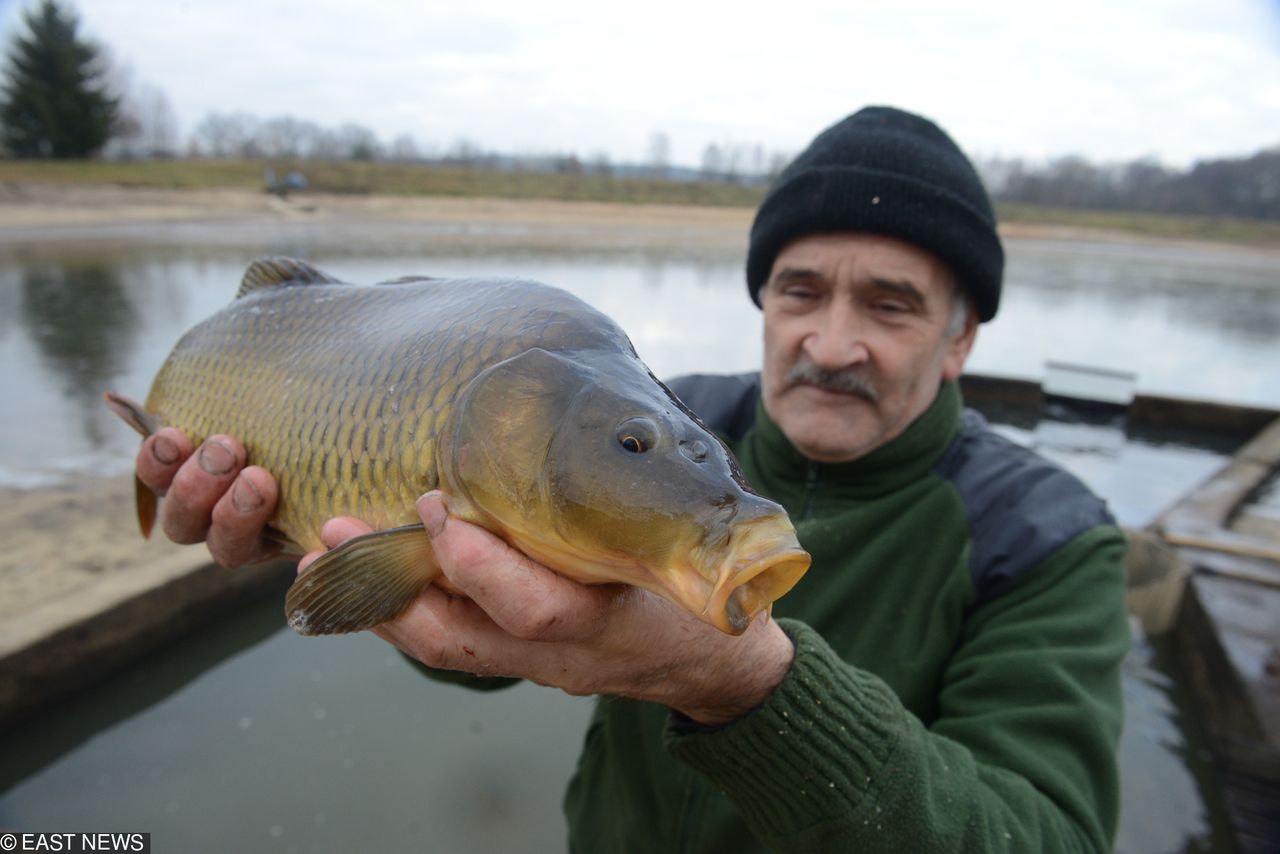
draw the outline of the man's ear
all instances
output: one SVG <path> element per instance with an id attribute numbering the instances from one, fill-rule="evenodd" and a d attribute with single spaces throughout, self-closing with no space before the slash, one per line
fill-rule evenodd
<path id="1" fill-rule="evenodd" d="M 950 339 L 946 344 L 946 352 L 944 357 L 942 377 L 946 381 L 953 381 L 959 378 L 963 372 L 964 366 L 976 340 L 978 326 L 977 313 L 970 304 L 966 315 L 964 327 L 961 332 Z"/>

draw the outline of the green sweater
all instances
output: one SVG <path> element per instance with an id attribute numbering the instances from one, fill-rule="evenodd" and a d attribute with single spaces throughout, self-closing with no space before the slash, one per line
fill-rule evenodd
<path id="1" fill-rule="evenodd" d="M 891 851 L 895 852 L 1104 851 L 1115 833 L 1118 793 L 1115 749 L 1121 722 L 1120 663 L 1128 648 L 1122 535 L 1099 502 L 1072 477 L 992 433 L 972 414 L 963 418 L 959 392 L 948 384 L 930 409 L 892 443 L 849 465 L 818 465 L 802 457 L 756 403 L 744 434 L 728 439 L 750 483 L 788 509 L 814 565 L 798 586 L 775 605 L 774 614 L 797 646 L 793 668 L 768 700 L 743 718 L 721 729 L 706 729 L 653 705 L 614 698 L 599 699 L 566 800 L 572 850 L 582 852 Z"/>

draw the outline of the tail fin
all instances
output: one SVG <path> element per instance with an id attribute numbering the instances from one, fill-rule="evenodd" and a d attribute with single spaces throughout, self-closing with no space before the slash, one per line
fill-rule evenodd
<path id="1" fill-rule="evenodd" d="M 145 438 L 156 432 L 161 425 L 159 417 L 155 414 L 147 411 L 139 404 L 124 396 L 109 391 L 104 393 L 104 399 L 106 403 L 118 416 L 132 427 Z"/>
<path id="2" fill-rule="evenodd" d="M 145 410 L 142 406 L 127 398 L 112 392 L 105 392 L 104 397 L 108 407 L 144 437 L 150 436 L 160 428 L 160 420 L 158 416 Z M 157 515 L 157 496 L 135 476 L 135 502 L 139 525 L 144 538 L 149 538 Z"/>

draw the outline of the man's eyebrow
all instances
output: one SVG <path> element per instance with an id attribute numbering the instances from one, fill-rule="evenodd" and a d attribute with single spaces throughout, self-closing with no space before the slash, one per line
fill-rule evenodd
<path id="1" fill-rule="evenodd" d="M 919 306 L 923 307 L 926 303 L 925 296 L 915 284 L 908 280 L 877 278 L 872 278 L 871 283 L 876 287 L 888 291 L 904 298 Z"/>
<path id="2" fill-rule="evenodd" d="M 784 267 L 773 275 L 771 280 L 775 282 L 782 283 L 802 281 L 810 281 L 821 278 L 820 274 L 813 269 L 800 267 Z"/>

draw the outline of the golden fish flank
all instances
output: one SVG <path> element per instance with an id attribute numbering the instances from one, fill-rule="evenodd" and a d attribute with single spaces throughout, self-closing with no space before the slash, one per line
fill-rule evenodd
<path id="1" fill-rule="evenodd" d="M 438 486 L 450 494 L 455 515 L 481 525 L 557 571 L 585 583 L 625 582 L 662 595 L 726 632 L 738 633 L 797 581 L 810 565 L 782 508 L 750 491 L 728 451 L 653 377 L 615 323 L 566 292 L 532 282 L 406 279 L 365 288 L 342 283 L 299 261 L 276 258 L 253 263 L 233 304 L 186 333 L 162 367 L 144 406 L 108 393 L 109 405 L 146 436 L 165 424 L 181 428 L 197 443 L 216 431 L 242 439 L 250 462 L 268 468 L 280 483 L 280 501 L 271 524 L 299 551 L 321 549 L 320 527 L 331 516 L 352 514 L 377 529 L 327 553 L 298 577 L 286 599 L 289 624 L 305 635 L 366 629 L 399 615 L 439 571 L 413 506 L 418 495 Z M 138 515 L 145 534 L 155 517 L 155 498 L 139 484 Z"/>

